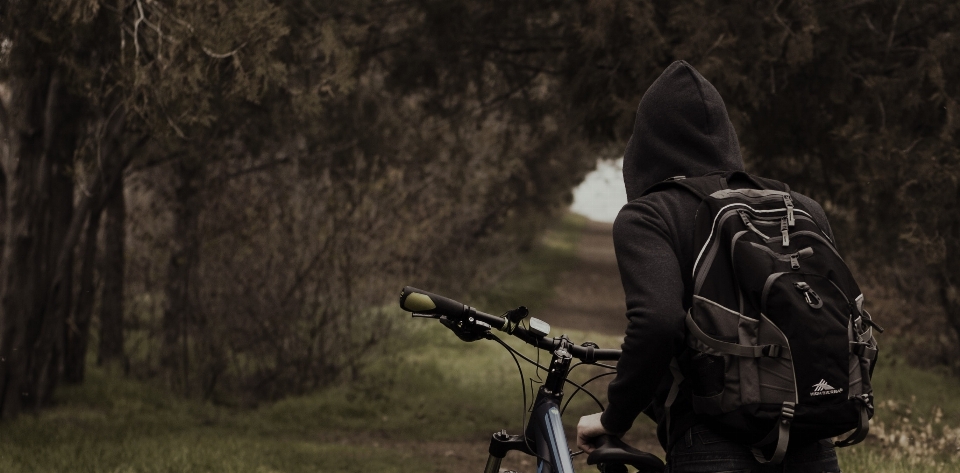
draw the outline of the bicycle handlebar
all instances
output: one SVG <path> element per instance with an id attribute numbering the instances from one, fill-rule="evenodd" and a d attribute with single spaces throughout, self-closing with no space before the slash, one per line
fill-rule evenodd
<path id="1" fill-rule="evenodd" d="M 558 339 L 542 336 L 512 322 L 506 318 L 488 314 L 451 299 L 412 287 L 406 285 L 401 292 L 399 303 L 403 310 L 414 313 L 443 316 L 456 321 L 468 321 L 472 319 L 482 322 L 498 330 L 512 335 L 535 347 L 551 351 L 555 350 L 560 347 L 562 342 Z M 619 360 L 622 350 L 612 349 L 601 349 L 589 346 L 579 346 L 570 344 L 565 347 L 572 356 L 586 362 Z"/>
<path id="2" fill-rule="evenodd" d="M 467 310 L 468 306 L 448 298 L 415 288 L 407 286 L 401 292 L 399 304 L 402 309 L 410 312 L 433 315 L 441 315 L 457 319 L 462 318 Z"/>

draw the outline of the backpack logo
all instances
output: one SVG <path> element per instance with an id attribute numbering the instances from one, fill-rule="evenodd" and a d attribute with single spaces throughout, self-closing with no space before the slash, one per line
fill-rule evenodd
<path id="1" fill-rule="evenodd" d="M 811 396 L 820 396 L 824 395 L 837 394 L 843 392 L 843 388 L 837 389 L 829 385 L 825 380 L 826 379 L 821 379 L 821 381 L 813 385 L 814 390 L 808 394 Z"/>

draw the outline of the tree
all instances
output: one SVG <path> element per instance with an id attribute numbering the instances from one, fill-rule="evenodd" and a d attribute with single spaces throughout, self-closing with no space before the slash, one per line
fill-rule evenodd
<path id="1" fill-rule="evenodd" d="M 5 53 L 3 77 L 10 90 L 10 102 L 0 116 L 5 137 L 3 164 L 6 185 L 5 246 L 0 268 L 0 418 L 15 416 L 23 404 L 36 405 L 49 397 L 57 378 L 63 320 L 69 305 L 72 248 L 78 234 L 73 223 L 78 217 L 73 206 L 73 183 L 69 174 L 84 112 L 82 99 L 71 85 L 71 71 L 58 67 L 63 54 L 85 58 L 89 37 L 71 32 L 66 26 L 86 19 L 67 16 L 71 6 L 53 6 L 31 2 L 6 2 L 3 12 Z"/>
<path id="2" fill-rule="evenodd" d="M 822 202 L 839 234 L 841 248 L 884 286 L 897 286 L 895 281 L 912 280 L 915 284 L 900 284 L 901 294 L 914 300 L 937 299 L 949 325 L 960 335 L 958 296 L 957 231 L 960 213 L 956 212 L 959 165 L 957 154 L 958 107 L 957 52 L 960 42 L 952 30 L 960 12 L 953 1 L 867 1 L 837 5 L 807 0 L 752 2 L 686 1 L 681 3 L 653 1 L 632 5 L 614 0 L 591 3 L 592 20 L 583 22 L 583 44 L 594 45 L 607 71 L 583 72 L 581 77 L 606 77 L 607 83 L 624 87 L 592 88 L 586 79 L 569 83 L 576 96 L 590 97 L 608 113 L 608 119 L 595 120 L 594 135 L 617 137 L 630 127 L 632 108 L 655 75 L 636 66 L 652 58 L 655 71 L 675 59 L 687 59 L 715 84 L 725 100 L 738 131 L 749 170 L 789 182 L 796 189 Z M 626 11 L 639 11 L 641 20 L 631 26 L 618 26 Z M 638 25 L 649 25 L 649 40 L 631 43 Z M 921 322 L 930 317 L 906 315 L 889 321 L 897 325 Z M 590 27 L 594 24 L 604 25 L 599 32 Z"/>

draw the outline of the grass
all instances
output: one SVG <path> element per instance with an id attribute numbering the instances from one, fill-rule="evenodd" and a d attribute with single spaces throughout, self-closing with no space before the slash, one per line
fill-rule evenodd
<path id="1" fill-rule="evenodd" d="M 449 453 L 468 441 L 484 456 L 485 441 L 492 432 L 508 426 L 519 432 L 521 386 L 512 360 L 503 349 L 489 342 L 465 344 L 433 321 L 413 320 L 387 350 L 395 354 L 379 358 L 354 382 L 306 396 L 288 399 L 256 410 L 236 410 L 180 399 L 158 386 L 119 377 L 91 367 L 84 385 L 59 388 L 55 407 L 0 425 L 0 472 L 348 472 L 455 471 L 463 459 Z M 570 264 L 584 218 L 570 215 L 544 237 L 543 241 L 512 272 L 503 285 L 479 298 L 491 312 L 525 304 L 535 309 L 548 300 L 558 274 Z M 439 451 L 416 452 L 424 442 Z"/>
<path id="2" fill-rule="evenodd" d="M 839 450 L 842 467 L 850 471 L 915 472 L 937 472 L 960 471 L 960 380 L 945 373 L 913 368 L 897 355 L 888 355 L 880 360 L 873 379 L 877 408 L 875 417 L 871 424 L 871 435 L 862 446 Z"/>
<path id="3" fill-rule="evenodd" d="M 503 348 L 489 341 L 463 343 L 433 320 L 411 320 L 384 351 L 392 355 L 378 358 L 353 382 L 252 410 L 236 410 L 180 399 L 153 385 L 119 377 L 92 368 L 84 385 L 62 387 L 57 394 L 58 406 L 0 426 L 0 472 L 253 472 L 427 472 L 480 470 L 490 434 L 503 428 L 518 434 L 521 428 L 521 384 L 512 359 Z M 944 374 L 912 368 L 895 356 L 884 353 L 874 381 L 879 405 L 871 438 L 861 446 L 840 450 L 841 465 L 846 472 L 959 472 L 960 381 Z M 519 264 L 510 282 L 483 301 L 491 312 L 531 301 L 541 305 L 547 300 L 557 274 L 571 262 L 580 222 L 567 219 L 530 258 Z M 577 397 L 566 416 L 569 440 L 577 417 L 598 410 L 586 396 Z M 566 330 L 574 341 L 591 339 L 606 347 L 619 345 L 619 338 Z M 635 426 L 632 438 L 650 443 L 653 425 L 643 420 Z M 536 470 L 528 459 L 511 454 L 504 465 L 527 472 Z M 579 369 L 574 379 L 582 381 L 592 372 Z M 536 356 L 531 348 L 512 343 L 529 356 Z M 578 471 L 595 471 L 584 467 L 582 455 L 576 462 Z"/>
<path id="4" fill-rule="evenodd" d="M 476 296 L 477 300 L 469 304 L 491 313 L 525 305 L 535 315 L 549 303 L 560 274 L 574 263 L 576 258 L 575 253 L 582 229 L 587 221 L 586 217 L 571 213 L 566 215 L 557 226 L 546 232 L 539 244 L 520 260 L 509 276 L 498 285 Z"/>

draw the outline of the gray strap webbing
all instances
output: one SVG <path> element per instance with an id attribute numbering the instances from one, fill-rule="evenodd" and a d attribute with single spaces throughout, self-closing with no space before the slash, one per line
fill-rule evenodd
<path id="1" fill-rule="evenodd" d="M 667 436 L 670 437 L 671 429 L 671 408 L 677 397 L 679 392 L 679 385 L 684 379 L 678 364 L 676 358 L 672 358 L 670 365 L 670 369 L 673 377 L 673 382 L 670 390 L 664 404 Z"/>
<path id="2" fill-rule="evenodd" d="M 781 463 L 785 455 L 789 441 L 790 429 L 794 411 L 795 404 L 791 402 L 784 402 L 783 405 L 780 418 L 776 427 L 758 444 L 764 444 L 772 442 L 772 436 L 777 435 L 777 443 L 773 455 L 768 460 L 759 448 L 752 448 L 752 452 L 756 460 L 762 464 L 777 464 Z"/>
<path id="3" fill-rule="evenodd" d="M 702 331 L 693 319 L 689 310 L 686 317 L 686 325 L 692 335 L 698 340 L 719 354 L 727 354 L 742 357 L 754 358 L 769 357 L 778 357 L 787 359 L 791 359 L 790 353 L 788 348 L 778 345 L 764 345 L 750 346 L 720 341 L 711 337 Z"/>
<path id="4" fill-rule="evenodd" d="M 860 407 L 860 423 L 856 430 L 849 436 L 845 439 L 835 442 L 835 447 L 844 447 L 853 445 L 861 442 L 866 438 L 869 431 L 869 415 L 867 406 L 864 402 Z"/>
<path id="5" fill-rule="evenodd" d="M 870 347 L 867 343 L 859 342 L 850 342 L 850 352 L 854 354 L 872 361 L 876 359 L 878 352 L 878 348 Z"/>

